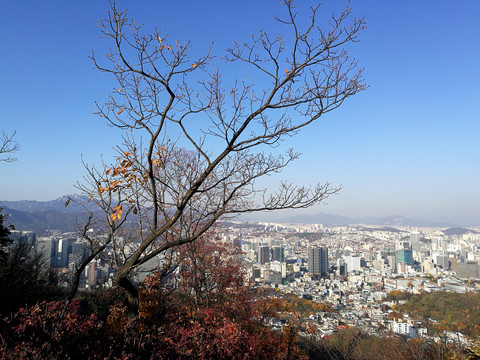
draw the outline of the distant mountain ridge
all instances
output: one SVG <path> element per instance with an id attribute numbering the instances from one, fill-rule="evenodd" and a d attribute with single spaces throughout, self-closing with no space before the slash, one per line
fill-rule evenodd
<path id="1" fill-rule="evenodd" d="M 51 211 L 70 212 L 75 211 L 74 207 L 65 207 L 65 204 L 69 198 L 73 200 L 84 201 L 89 198 L 74 194 L 76 195 L 65 195 L 58 198 L 54 200 L 46 201 L 27 200 L 11 201 L 0 201 L 0 207 L 8 208 L 20 211 L 36 212 L 43 211 Z"/>
<path id="2" fill-rule="evenodd" d="M 66 232 L 75 231 L 86 222 L 87 216 L 84 210 L 80 207 L 74 205 L 75 200 L 79 202 L 83 203 L 87 203 L 87 198 L 80 195 L 65 195 L 54 200 L 46 201 L 23 200 L 19 201 L 0 201 L 0 207 L 3 208 L 3 213 L 8 215 L 7 224 L 13 224 L 17 230 L 31 230 L 41 234 L 47 230 L 57 230 Z M 325 213 L 320 213 L 312 215 L 298 215 L 284 218 L 280 220 L 270 221 L 280 223 L 315 224 L 321 224 L 329 226 L 356 225 L 394 226 L 431 227 L 436 227 L 451 228 L 444 231 L 446 235 L 462 235 L 469 232 L 476 233 L 474 231 L 458 227 L 450 223 L 415 220 L 400 216 L 373 217 L 355 218 Z M 74 200 L 68 207 L 65 207 L 65 203 L 69 198 Z M 250 221 L 262 221 L 261 216 L 258 216 Z M 92 201 L 92 209 L 96 208 Z"/>
<path id="3" fill-rule="evenodd" d="M 69 198 L 82 202 L 88 199 L 79 195 L 65 195 L 54 200 L 48 201 L 21 200 L 19 201 L 0 201 L 0 207 L 3 208 L 3 213 L 7 215 L 6 223 L 14 225 L 16 230 L 30 230 L 40 234 L 48 230 L 57 230 L 65 232 L 77 231 L 78 227 L 86 222 L 87 216 L 84 210 L 80 207 L 72 205 L 65 207 L 65 203 Z"/>
<path id="4" fill-rule="evenodd" d="M 356 225 L 361 224 L 366 225 L 389 226 L 440 227 L 453 227 L 454 225 L 449 223 L 441 222 L 426 221 L 411 219 L 397 215 L 382 217 L 371 217 L 355 218 L 329 214 L 325 213 L 319 213 L 312 215 L 299 215 L 282 219 L 280 222 L 292 223 L 309 224 L 338 225 Z"/>

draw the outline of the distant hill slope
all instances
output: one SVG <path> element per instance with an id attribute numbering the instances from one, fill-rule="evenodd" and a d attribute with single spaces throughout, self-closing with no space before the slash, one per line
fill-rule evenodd
<path id="1" fill-rule="evenodd" d="M 441 231 L 446 235 L 463 235 L 469 233 L 477 234 L 480 232 L 474 230 L 456 227 L 454 227 Z"/>

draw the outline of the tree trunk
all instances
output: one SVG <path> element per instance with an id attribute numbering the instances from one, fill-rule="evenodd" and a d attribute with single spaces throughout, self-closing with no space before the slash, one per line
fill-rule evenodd
<path id="1" fill-rule="evenodd" d="M 117 279 L 115 279 L 115 283 L 124 291 L 127 297 L 127 302 L 128 316 L 131 318 L 138 316 L 139 298 L 139 294 L 137 289 L 129 279 L 125 277 L 120 277 Z"/>

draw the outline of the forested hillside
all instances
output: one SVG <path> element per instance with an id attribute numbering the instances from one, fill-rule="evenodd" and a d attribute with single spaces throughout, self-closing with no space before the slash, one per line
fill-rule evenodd
<path id="1" fill-rule="evenodd" d="M 398 311 L 412 314 L 413 316 L 425 319 L 435 319 L 438 323 L 431 329 L 459 331 L 471 337 L 476 337 L 480 336 L 480 294 L 476 293 L 467 293 L 463 294 L 447 292 L 436 292 L 428 294 L 414 295 L 405 303 L 396 307 Z"/>

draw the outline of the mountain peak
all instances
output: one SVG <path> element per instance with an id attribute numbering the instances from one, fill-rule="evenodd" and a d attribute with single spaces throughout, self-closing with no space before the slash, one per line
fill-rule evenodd
<path id="1" fill-rule="evenodd" d="M 61 201 L 63 202 L 69 200 L 67 199 L 78 200 L 78 201 L 86 199 L 86 197 L 82 195 L 78 194 L 74 194 L 70 195 L 63 195 L 58 198 L 55 200 L 52 201 Z"/>

